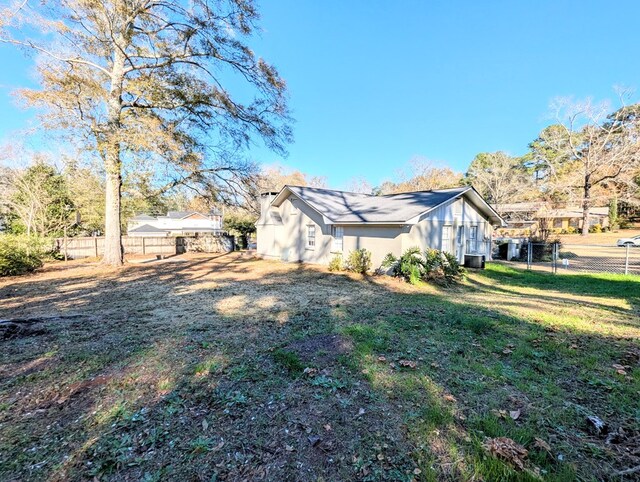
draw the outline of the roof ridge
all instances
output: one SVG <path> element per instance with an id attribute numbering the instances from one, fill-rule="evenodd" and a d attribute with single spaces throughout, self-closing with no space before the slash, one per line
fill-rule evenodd
<path id="1" fill-rule="evenodd" d="M 351 194 L 359 196 L 372 197 L 379 197 L 373 194 L 359 193 L 355 192 L 329 188 L 322 188 L 310 186 L 290 185 L 286 184 L 285 187 L 294 188 L 308 189 L 312 189 L 322 191 L 338 192 L 347 194 Z"/>

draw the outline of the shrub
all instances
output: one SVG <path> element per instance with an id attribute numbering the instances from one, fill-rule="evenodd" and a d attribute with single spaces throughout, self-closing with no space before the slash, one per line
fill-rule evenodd
<path id="1" fill-rule="evenodd" d="M 371 268 L 371 252 L 363 248 L 350 252 L 347 259 L 346 268 L 351 271 L 363 274 L 366 274 Z"/>
<path id="2" fill-rule="evenodd" d="M 385 258 L 382 265 L 383 268 L 391 269 L 392 274 L 403 278 L 412 284 L 416 284 L 420 281 L 426 281 L 433 280 L 448 283 L 460 277 L 464 272 L 453 254 L 435 249 L 427 249 L 423 254 L 418 247 L 408 248 L 398 259 L 390 253 Z"/>
<path id="3" fill-rule="evenodd" d="M 328 267 L 329 271 L 343 271 L 344 269 L 344 264 L 343 257 L 341 253 L 337 253 L 331 260 L 329 263 Z"/>
<path id="4" fill-rule="evenodd" d="M 43 260 L 45 256 L 44 247 L 44 241 L 39 238 L 22 235 L 0 235 L 0 276 L 13 276 L 32 272 L 43 265 Z"/>
<path id="5" fill-rule="evenodd" d="M 589 232 L 592 233 L 602 233 L 603 231 L 602 226 L 599 224 L 595 224 L 589 228 Z"/>

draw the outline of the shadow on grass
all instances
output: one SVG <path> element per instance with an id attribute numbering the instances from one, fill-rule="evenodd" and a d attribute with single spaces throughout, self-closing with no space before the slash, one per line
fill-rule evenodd
<path id="1" fill-rule="evenodd" d="M 610 368 L 638 347 L 629 320 L 620 320 L 619 336 L 601 336 L 572 330 L 570 326 L 549 326 L 511 315 L 500 289 L 463 287 L 447 290 L 415 288 L 384 278 L 364 278 L 295 265 L 257 261 L 232 255 L 218 259 L 200 258 L 178 263 L 159 263 L 97 274 L 91 270 L 65 271 L 65 278 L 20 280 L 0 289 L 7 302 L 0 309 L 3 318 L 48 312 L 87 314 L 86 319 L 55 322 L 43 335 L 2 342 L 0 396 L 0 475 L 9 479 L 34 480 L 50 479 L 81 480 L 94 477 L 117 480 L 201 479 L 264 480 L 462 480 L 526 480 L 532 476 L 487 455 L 481 447 L 484 437 L 508 436 L 530 449 L 527 468 L 540 467 L 545 479 L 602 478 L 630 463 L 619 440 L 620 450 L 591 433 L 584 417 L 595 414 L 632 435 L 638 428 L 636 394 L 640 387 L 636 369 L 624 377 Z M 562 313 L 566 306 L 553 295 L 545 307 Z M 536 436 L 549 442 L 553 455 L 534 445 Z M 511 272 L 504 283 L 517 289 L 521 281 Z M 351 349 L 334 354 L 337 336 Z M 521 410 L 517 421 L 500 414 L 504 411 Z M 487 303 L 470 302 L 467 297 L 481 294 Z M 416 368 L 402 367 L 401 360 L 416 362 Z M 499 274 L 489 271 L 485 275 L 500 282 Z"/>

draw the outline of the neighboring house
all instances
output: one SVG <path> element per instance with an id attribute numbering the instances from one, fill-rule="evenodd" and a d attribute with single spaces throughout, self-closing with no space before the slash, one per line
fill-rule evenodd
<path id="1" fill-rule="evenodd" d="M 558 208 L 543 202 L 524 202 L 522 203 L 505 204 L 500 206 L 500 213 L 507 222 L 506 231 L 511 231 L 504 234 L 522 235 L 526 236 L 538 234 L 542 231 L 560 232 L 580 231 L 582 227 L 582 208 L 578 206 Z M 609 224 L 609 207 L 591 207 L 589 215 L 589 226 L 600 225 L 601 228 L 607 228 Z"/>
<path id="2" fill-rule="evenodd" d="M 280 192 L 261 194 L 261 215 L 257 223 L 257 253 L 266 258 L 326 264 L 339 252 L 346 256 L 350 251 L 363 248 L 371 251 L 373 268 L 379 267 L 388 252 L 398 256 L 410 247 L 435 248 L 454 253 L 462 261 L 466 251 L 490 255 L 490 242 L 494 226 L 501 226 L 505 223 L 474 188 L 468 187 L 377 196 L 298 186 L 285 186 Z"/>
<path id="3" fill-rule="evenodd" d="M 129 220 L 127 232 L 129 236 L 159 236 L 182 235 L 209 234 L 218 234 L 222 233 L 222 214 L 218 211 L 213 211 L 208 215 L 193 211 L 170 211 L 164 216 L 159 216 L 155 217 L 144 214 L 137 215 Z"/>

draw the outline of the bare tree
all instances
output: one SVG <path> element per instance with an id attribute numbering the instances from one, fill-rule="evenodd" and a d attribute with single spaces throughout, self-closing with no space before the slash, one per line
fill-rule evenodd
<path id="1" fill-rule="evenodd" d="M 365 177 L 361 176 L 357 176 L 349 180 L 346 185 L 345 190 L 349 192 L 364 194 L 372 194 L 373 190 L 373 186 L 369 183 Z"/>
<path id="2" fill-rule="evenodd" d="M 421 157 L 416 157 L 409 162 L 409 170 L 400 170 L 397 175 L 401 179 L 397 182 L 386 181 L 375 190 L 381 194 L 388 194 L 417 191 L 424 191 L 449 188 L 453 187 L 460 186 L 462 182 L 462 175 L 453 171 L 447 167 L 440 167 L 428 160 Z"/>
<path id="3" fill-rule="evenodd" d="M 257 136 L 270 148 L 282 153 L 290 138 L 285 84 L 274 67 L 260 58 L 242 41 L 254 34 L 258 13 L 252 0 L 45 0 L 41 2 L 22 0 L 0 16 L 6 19 L 0 26 L 0 40 L 23 47 L 36 54 L 40 89 L 23 89 L 20 93 L 28 105 L 42 108 L 45 127 L 67 130 L 101 156 L 105 173 L 105 264 L 120 265 L 124 262 L 121 241 L 121 190 L 123 167 L 142 161 L 152 162 L 165 182 L 164 190 L 180 184 L 192 184 L 206 191 L 212 190 L 228 197 L 249 190 L 247 175 L 256 173 L 253 163 L 238 162 L 242 152 Z M 254 88 L 252 97 L 243 86 L 234 95 L 229 87 L 237 80 Z M 35 29 L 39 34 L 29 36 Z"/>
<path id="4" fill-rule="evenodd" d="M 552 105 L 558 123 L 555 129 L 546 129 L 543 141 L 547 148 L 547 154 L 544 158 L 557 184 L 563 184 L 567 190 L 579 190 L 582 208 L 582 235 L 588 234 L 589 226 L 589 215 L 592 204 L 593 190 L 600 187 L 612 188 L 616 184 L 632 178 L 637 171 L 640 160 L 640 105 L 624 106 L 612 113 L 609 103 L 595 103 L 590 99 L 576 103 L 568 99 L 556 99 Z"/>
<path id="5" fill-rule="evenodd" d="M 523 168 L 520 160 L 501 151 L 491 153 L 479 153 L 471 163 L 466 174 L 466 181 L 477 189 L 493 206 L 497 211 L 501 213 L 501 205 L 519 200 L 529 179 L 527 174 Z"/>

